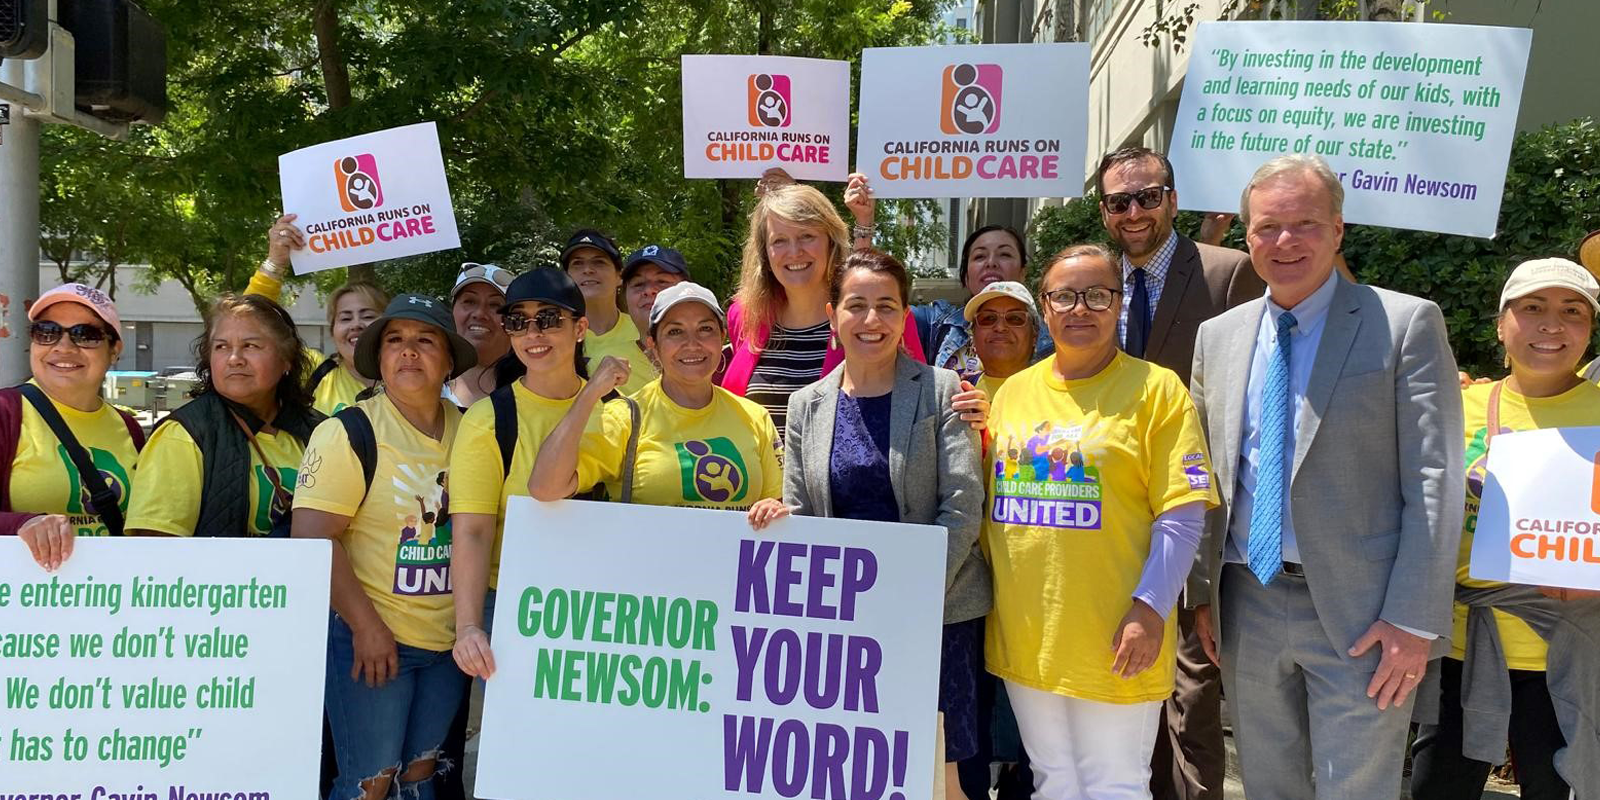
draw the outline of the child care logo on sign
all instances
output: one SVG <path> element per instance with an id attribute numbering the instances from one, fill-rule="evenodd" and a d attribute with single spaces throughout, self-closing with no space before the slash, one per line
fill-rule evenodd
<path id="1" fill-rule="evenodd" d="M 941 130 L 948 135 L 995 133 L 999 129 L 1003 70 L 998 64 L 956 64 L 944 68 L 941 107 Z"/>
<path id="2" fill-rule="evenodd" d="M 788 75 L 768 74 L 753 74 L 748 77 L 748 117 L 752 127 L 788 127 L 791 123 L 792 94 L 791 79 Z"/>
<path id="3" fill-rule="evenodd" d="M 994 495 L 990 518 L 998 523 L 1070 529 L 1100 529 L 1102 490 L 1100 469 L 1093 454 L 1082 449 L 1082 430 L 1080 426 L 1062 430 L 1047 420 L 1028 431 L 1009 431 L 1003 438 L 997 437 L 994 461 Z"/>
<path id="4" fill-rule="evenodd" d="M 375 157 L 369 153 L 339 158 L 335 162 L 336 186 L 341 207 L 344 211 L 352 213 L 374 209 L 383 206 L 383 194 Z"/>

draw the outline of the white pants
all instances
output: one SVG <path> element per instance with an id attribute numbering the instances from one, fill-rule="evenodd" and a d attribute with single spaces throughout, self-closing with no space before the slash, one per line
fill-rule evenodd
<path id="1" fill-rule="evenodd" d="M 1005 685 L 1034 775 L 1033 800 L 1150 800 L 1151 756 L 1163 706 L 1157 701 L 1123 705 L 1066 697 L 1024 686 L 1008 680 Z"/>

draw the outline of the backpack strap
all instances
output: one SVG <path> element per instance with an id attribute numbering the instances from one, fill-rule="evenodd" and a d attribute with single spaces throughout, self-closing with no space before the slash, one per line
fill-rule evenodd
<path id="1" fill-rule="evenodd" d="M 1485 441 L 1484 441 L 1486 452 L 1493 437 L 1498 433 L 1500 428 L 1499 421 L 1500 417 L 1499 408 L 1502 389 L 1504 380 L 1494 382 L 1490 392 L 1487 405 Z"/>
<path id="2" fill-rule="evenodd" d="M 143 429 L 136 417 L 120 408 L 113 406 L 114 410 L 120 415 L 128 431 L 136 452 L 141 451 L 146 441 L 146 437 Z"/>
<path id="3" fill-rule="evenodd" d="M 508 384 L 490 393 L 490 399 L 494 415 L 494 432 L 502 466 L 502 473 L 508 480 L 518 435 L 516 404 L 512 386 Z"/>
<path id="4" fill-rule="evenodd" d="M 307 380 L 307 393 L 313 392 L 327 376 L 340 366 L 337 355 L 327 358 L 314 369 Z"/>
<path id="5" fill-rule="evenodd" d="M 364 481 L 363 500 L 369 491 L 373 482 L 377 463 L 377 446 L 374 429 L 369 418 L 363 409 L 357 406 L 349 406 L 337 412 L 334 416 L 343 426 L 350 446 L 361 465 Z"/>
<path id="6" fill-rule="evenodd" d="M 631 427 L 625 451 L 620 486 L 620 503 L 631 503 L 632 486 L 640 432 L 640 410 L 637 402 L 623 395 L 620 399 L 628 405 L 631 419 Z"/>
<path id="7" fill-rule="evenodd" d="M 31 384 L 22 384 L 18 389 L 39 414 L 65 449 L 78 473 L 81 484 L 90 491 L 90 505 L 100 517 L 110 535 L 122 536 L 124 527 L 124 519 L 118 501 L 118 494 L 109 487 L 89 454 L 78 441 L 68 425 L 42 390 Z"/>

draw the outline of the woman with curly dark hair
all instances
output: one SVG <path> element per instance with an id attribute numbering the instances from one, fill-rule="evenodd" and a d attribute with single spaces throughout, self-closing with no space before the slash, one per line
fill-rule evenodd
<path id="1" fill-rule="evenodd" d="M 200 384 L 193 399 L 157 425 L 136 467 L 149 482 L 135 490 L 130 501 L 127 528 L 133 533 L 187 536 L 287 536 L 292 494 L 305 444 L 322 416 L 312 408 L 312 397 L 305 387 L 309 366 L 303 344 L 288 313 L 274 301 L 258 295 L 226 296 L 219 300 L 207 316 L 205 330 L 193 344 Z"/>

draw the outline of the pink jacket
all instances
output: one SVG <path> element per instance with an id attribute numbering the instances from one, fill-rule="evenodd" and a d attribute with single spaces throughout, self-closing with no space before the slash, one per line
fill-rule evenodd
<path id="1" fill-rule="evenodd" d="M 742 331 L 742 309 L 737 300 L 730 302 L 727 312 L 728 327 L 732 352 L 731 358 L 722 378 L 721 387 L 743 397 L 759 358 L 759 349 L 752 349 L 752 342 L 744 339 Z M 902 341 L 902 346 L 911 357 L 919 362 L 927 362 L 914 322 L 908 309 Z M 818 379 L 832 371 L 843 359 L 843 351 L 836 346 L 836 342 L 830 341 Z M 753 343 L 755 348 L 763 347 L 771 335 L 771 323 L 760 325 Z"/>

